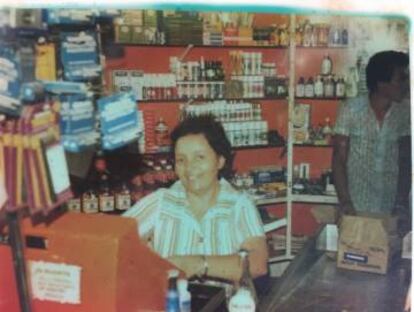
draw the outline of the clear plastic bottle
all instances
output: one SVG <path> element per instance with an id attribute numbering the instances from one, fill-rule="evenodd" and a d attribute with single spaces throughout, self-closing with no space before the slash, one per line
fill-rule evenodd
<path id="1" fill-rule="evenodd" d="M 188 280 L 186 279 L 178 279 L 177 286 L 178 286 L 179 302 L 180 312 L 191 312 L 191 294 L 188 290 Z"/>
<path id="2" fill-rule="evenodd" d="M 165 311 L 168 312 L 180 312 L 179 301 L 179 295 L 177 289 L 177 280 L 179 273 L 177 270 L 169 270 L 168 273 L 168 287 L 166 296 Z"/>

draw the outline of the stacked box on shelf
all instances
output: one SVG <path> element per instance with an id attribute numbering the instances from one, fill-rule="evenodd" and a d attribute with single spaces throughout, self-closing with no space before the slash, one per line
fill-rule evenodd
<path id="1" fill-rule="evenodd" d="M 202 20 L 198 16 L 186 15 L 177 15 L 175 16 L 167 16 L 163 18 L 163 23 L 166 39 L 166 44 L 177 45 L 183 45 L 188 44 L 203 45 L 203 29 Z"/>

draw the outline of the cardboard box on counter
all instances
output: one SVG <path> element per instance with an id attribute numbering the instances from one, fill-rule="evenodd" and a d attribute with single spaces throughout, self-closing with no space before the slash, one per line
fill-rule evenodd
<path id="1" fill-rule="evenodd" d="M 401 245 L 401 241 L 396 231 L 397 227 L 396 218 L 390 216 L 372 215 L 344 216 L 340 225 L 338 245 L 337 264 L 338 268 L 344 268 L 353 270 L 384 274 L 386 273 L 392 258 L 400 249 Z"/>

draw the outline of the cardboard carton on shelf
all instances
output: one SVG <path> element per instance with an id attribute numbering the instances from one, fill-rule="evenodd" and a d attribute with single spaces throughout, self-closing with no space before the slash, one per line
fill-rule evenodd
<path id="1" fill-rule="evenodd" d="M 340 224 L 338 245 L 337 264 L 339 268 L 383 274 L 386 274 L 392 259 L 401 248 L 401 241 L 398 236 L 397 231 L 396 218 L 390 216 L 372 215 L 344 216 Z"/>

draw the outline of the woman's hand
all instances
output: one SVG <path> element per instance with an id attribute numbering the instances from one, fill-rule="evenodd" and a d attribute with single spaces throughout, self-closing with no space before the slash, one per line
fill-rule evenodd
<path id="1" fill-rule="evenodd" d="M 196 276 L 201 276 L 204 272 L 204 261 L 202 256 L 170 256 L 172 257 L 168 257 L 168 261 L 170 262 L 180 270 L 184 272 L 187 278 L 190 278 Z"/>

